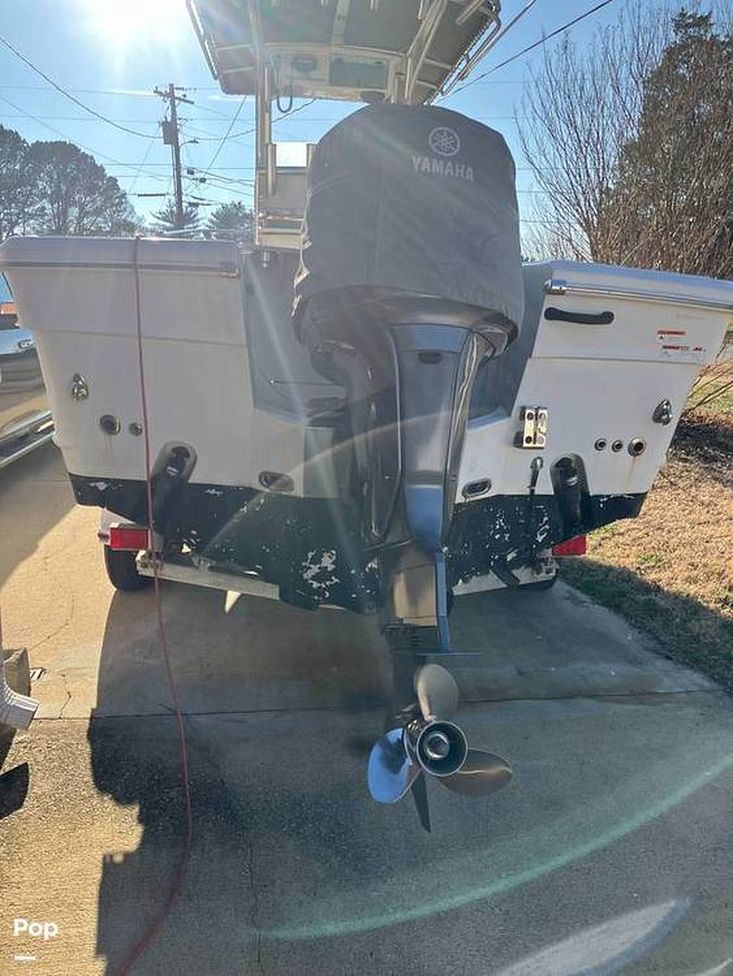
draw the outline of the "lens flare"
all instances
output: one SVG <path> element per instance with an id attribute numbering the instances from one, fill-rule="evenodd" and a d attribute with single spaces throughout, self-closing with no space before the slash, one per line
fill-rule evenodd
<path id="1" fill-rule="evenodd" d="M 177 40 L 189 27 L 184 0 L 100 0 L 80 0 L 82 11 L 82 23 L 85 29 L 96 36 L 105 44 L 118 49 L 126 49 L 150 44 L 165 45 Z"/>

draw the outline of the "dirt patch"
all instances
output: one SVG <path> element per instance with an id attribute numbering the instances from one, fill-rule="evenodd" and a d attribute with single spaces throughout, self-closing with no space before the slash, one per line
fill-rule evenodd
<path id="1" fill-rule="evenodd" d="M 700 410 L 683 416 L 675 436 L 671 458 L 685 459 L 689 462 L 702 464 L 710 475 L 718 477 L 730 489 L 733 485 L 733 414 L 718 413 L 710 411 Z"/>
<path id="2" fill-rule="evenodd" d="M 696 667 L 733 692 L 733 416 L 701 411 L 689 415 L 680 425 L 665 471 L 658 477 L 639 518 L 602 527 L 589 538 L 588 558 L 564 561 L 561 572 L 565 580 L 606 606 L 623 614 L 631 623 L 653 635 L 671 658 Z"/>

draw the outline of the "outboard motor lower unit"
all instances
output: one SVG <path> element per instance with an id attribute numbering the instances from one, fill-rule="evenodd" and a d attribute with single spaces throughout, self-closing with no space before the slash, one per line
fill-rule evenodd
<path id="1" fill-rule="evenodd" d="M 479 364 L 487 357 L 500 354 L 516 335 L 524 311 L 514 162 L 500 133 L 443 108 L 381 104 L 362 109 L 334 127 L 319 143 L 311 161 L 300 265 L 295 284 L 294 324 L 318 371 L 345 388 L 343 429 L 354 444 L 355 500 L 361 506 L 364 542 L 377 550 L 389 591 L 387 628 L 430 628 L 427 646 L 432 650 L 449 650 L 444 545 L 452 514 L 471 391 Z"/>

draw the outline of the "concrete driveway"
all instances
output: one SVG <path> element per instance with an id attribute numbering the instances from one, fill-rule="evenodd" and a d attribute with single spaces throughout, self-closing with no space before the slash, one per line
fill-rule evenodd
<path id="1" fill-rule="evenodd" d="M 165 927 L 131 972 L 145 974 L 348 976 L 352 974 L 546 976 L 617 973 L 707 976 L 733 972 L 733 713 L 728 699 L 704 679 L 667 661 L 624 622 L 561 585 L 549 593 L 477 595 L 456 602 L 455 626 L 461 645 L 483 651 L 454 669 L 464 696 L 460 719 L 473 743 L 511 758 L 516 778 L 492 800 L 472 802 L 430 784 L 434 833 L 421 833 L 409 799 L 394 808 L 379 808 L 365 794 L 365 750 L 380 731 L 389 664 L 372 621 L 337 612 L 307 613 L 257 600 L 240 599 L 226 614 L 223 594 L 166 584 L 164 608 L 175 671 L 186 708 L 193 790 L 194 840 L 183 893 Z M 0 481 L 0 588 L 6 646 L 28 646 L 33 667 L 44 669 L 33 689 L 41 704 L 37 721 L 8 747 L 0 778 L 0 972 L 69 976 L 116 973 L 166 897 L 182 850 L 183 818 L 176 733 L 157 645 L 153 596 L 114 594 L 103 573 L 94 511 L 75 508 L 56 450 L 48 449 L 5 471 Z M 13 932 L 16 918 L 58 926 L 53 938 Z"/>

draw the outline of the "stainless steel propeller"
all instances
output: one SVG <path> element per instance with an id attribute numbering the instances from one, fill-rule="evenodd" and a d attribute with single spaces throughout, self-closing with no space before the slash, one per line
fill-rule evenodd
<path id="1" fill-rule="evenodd" d="M 420 767 L 412 761 L 408 753 L 404 736 L 404 729 L 389 730 L 373 747 L 370 754 L 368 768 L 368 782 L 371 795 L 378 802 L 387 804 L 395 803 L 406 794 L 420 773 Z"/>
<path id="2" fill-rule="evenodd" d="M 470 796 L 483 796 L 496 792 L 509 782 L 512 776 L 512 769 L 509 763 L 501 757 L 477 749 L 469 749 L 467 757 L 458 773 L 442 779 L 442 784 L 455 793 Z"/>
<path id="3" fill-rule="evenodd" d="M 432 719 L 450 719 L 458 708 L 459 690 L 454 678 L 445 668 L 436 664 L 427 664 L 417 669 L 414 678 L 414 685 L 419 707 L 424 719 L 428 721 Z"/>
<path id="4" fill-rule="evenodd" d="M 441 665 L 429 664 L 419 668 L 413 677 L 419 715 L 410 719 L 404 727 L 391 729 L 372 747 L 368 767 L 368 785 L 371 796 L 379 803 L 395 803 L 412 790 L 422 825 L 429 831 L 430 823 L 424 779 L 425 773 L 435 778 L 453 792 L 469 796 L 482 796 L 496 792 L 508 782 L 512 775 L 511 765 L 501 757 L 479 750 L 469 749 L 464 732 L 450 720 L 458 707 L 459 690 L 453 676 Z"/>

